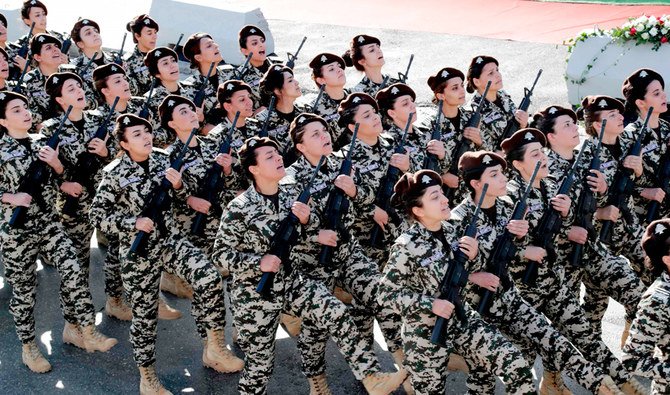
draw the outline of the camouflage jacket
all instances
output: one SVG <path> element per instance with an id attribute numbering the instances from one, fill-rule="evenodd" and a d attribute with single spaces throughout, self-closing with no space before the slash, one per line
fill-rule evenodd
<path id="1" fill-rule="evenodd" d="M 245 140 L 254 136 L 257 136 L 261 129 L 260 123 L 255 118 L 246 118 L 245 122 L 245 126 L 240 128 L 236 127 L 234 128 L 230 137 L 231 141 L 231 155 L 237 158 L 237 153 L 244 143 Z M 212 139 L 218 144 L 221 144 L 229 132 L 233 122 L 226 117 L 224 117 L 222 122 L 210 131 L 207 136 Z"/>
<path id="2" fill-rule="evenodd" d="M 268 127 L 267 131 L 269 136 L 275 139 L 279 143 L 281 152 L 286 152 L 288 149 L 293 147 L 289 132 L 291 122 L 301 113 L 305 111 L 302 107 L 294 106 L 293 112 L 289 114 L 280 113 L 275 109 L 270 116 L 268 123 Z M 265 109 L 254 117 L 257 120 L 261 130 L 268 118 L 268 109 Z"/>
<path id="3" fill-rule="evenodd" d="M 340 103 L 350 94 L 350 90 L 344 89 L 344 97 L 340 100 L 333 99 L 324 91 L 317 107 L 313 110 L 316 99 L 316 97 L 309 103 L 309 109 L 305 109 L 305 111 L 314 113 L 324 118 L 329 126 L 333 142 L 339 141 L 344 130 L 336 123 L 339 119 L 338 108 Z"/>
<path id="4" fill-rule="evenodd" d="M 645 292 L 638 306 L 637 315 L 631 326 L 630 335 L 623 350 L 622 362 L 627 369 L 641 376 L 652 378 L 665 389 L 657 393 L 666 393 L 670 381 L 670 275 L 665 271 Z"/>
<path id="5" fill-rule="evenodd" d="M 192 87 L 194 91 L 194 95 L 193 100 L 202 87 L 204 83 L 208 83 L 204 90 L 204 110 L 206 121 L 214 119 L 221 121 L 217 118 L 216 109 L 218 106 L 217 94 L 218 86 L 233 78 L 235 70 L 233 66 L 229 65 L 222 65 L 217 67 L 216 68 L 216 84 L 212 84 L 210 79 L 207 78 L 197 70 L 193 70 L 193 74 L 186 78 L 184 83 Z M 217 123 L 207 122 L 209 123 L 216 124 Z"/>
<path id="6" fill-rule="evenodd" d="M 454 175 L 457 175 L 457 164 L 458 160 L 454 158 L 455 152 L 459 144 L 463 139 L 462 133 L 472 113 L 465 109 L 460 108 L 458 117 L 460 122 L 457 128 L 449 119 L 442 116 L 440 124 L 441 134 L 441 140 L 445 146 L 445 158 L 439 162 L 443 174 L 448 173 L 454 160 L 456 163 Z M 429 137 L 427 139 L 426 144 L 430 139 L 436 120 L 436 115 L 433 114 L 421 123 L 421 128 L 425 130 Z M 468 147 L 467 151 L 473 151 L 480 148 L 475 148 L 473 144 L 466 139 L 466 143 Z M 422 157 L 425 158 L 425 147 L 422 153 Z"/>
<path id="7" fill-rule="evenodd" d="M 92 60 L 82 53 L 77 57 L 70 60 L 70 64 L 75 67 L 75 72 L 81 77 L 84 82 L 86 89 L 92 92 L 96 92 L 93 83 L 93 72 L 95 68 L 102 65 L 114 63 L 116 54 L 101 50 L 102 54 L 102 59 L 99 54 L 96 54 L 96 59 L 92 62 L 89 61 Z"/>
<path id="8" fill-rule="evenodd" d="M 133 51 L 127 52 L 123 58 L 127 76 L 130 86 L 131 91 L 133 95 L 141 96 L 148 92 L 150 89 L 152 78 L 148 70 L 148 68 L 144 63 L 144 58 L 146 54 L 142 53 L 138 48 L 136 44 Z"/>
<path id="9" fill-rule="evenodd" d="M 24 34 L 11 44 L 16 47 L 20 49 L 25 43 L 30 51 L 29 39 L 28 34 Z M 57 38 L 62 44 L 65 40 L 70 39 L 70 36 L 64 33 L 59 32 L 51 30 L 46 33 Z M 72 45 L 71 48 L 75 47 L 75 45 Z M 27 26 L 28 28 L 31 26 Z"/>
<path id="10" fill-rule="evenodd" d="M 24 78 L 24 94 L 28 99 L 34 125 L 38 124 L 49 117 L 50 103 L 50 98 L 45 89 L 45 83 L 48 76 L 44 76 L 38 66 L 27 72 Z"/>
<path id="11" fill-rule="evenodd" d="M 261 106 L 260 87 L 260 82 L 264 75 L 264 73 L 260 69 L 253 66 L 249 63 L 245 70 L 241 69 L 243 65 L 238 66 L 235 70 L 236 70 L 236 74 L 244 71 L 241 80 L 248 84 L 252 91 L 252 97 L 254 101 L 254 110 Z M 274 62 L 267 58 L 265 64 L 268 68 L 274 64 L 279 64 L 282 62 Z M 235 76 L 235 79 L 240 79 Z"/>
<path id="12" fill-rule="evenodd" d="M 117 105 L 108 125 L 108 131 L 111 139 L 114 139 L 113 132 L 116 125 L 116 119 L 123 114 L 132 114 L 139 115 L 144 104 L 144 99 L 141 97 L 131 97 L 127 104 L 125 109 L 120 112 Z M 89 113 L 94 114 L 103 119 L 107 116 L 112 106 L 103 101 L 95 110 L 88 111 Z M 154 130 L 156 127 L 154 124 Z"/>
<path id="13" fill-rule="evenodd" d="M 383 89 L 382 84 L 378 84 L 372 81 L 366 76 L 364 76 L 359 83 L 349 90 L 352 92 L 362 92 L 368 94 L 374 98 L 376 94 L 379 90 Z M 390 85 L 401 82 L 399 79 L 383 74 L 383 78 L 389 77 L 388 81 L 384 87 L 390 86 Z"/>
<path id="14" fill-rule="evenodd" d="M 153 141 L 154 147 L 165 147 L 174 141 L 176 135 L 172 132 L 160 126 L 160 119 L 158 111 L 158 108 L 164 98 L 170 94 L 174 94 L 182 96 L 192 100 L 195 95 L 195 91 L 192 86 L 179 81 L 178 84 L 178 90 L 175 92 L 169 92 L 162 84 L 158 83 L 154 89 L 151 97 L 149 100 L 150 123 L 154 126 L 153 135 L 154 133 Z M 148 92 L 143 95 L 145 101 L 148 97 Z"/>
<path id="15" fill-rule="evenodd" d="M 505 91 L 502 90 L 497 92 L 497 100 L 501 102 L 502 108 L 495 104 L 487 101 L 482 107 L 480 128 L 483 142 L 482 149 L 493 151 L 500 151 L 499 141 L 508 123 L 512 119 L 517 108 L 511 98 Z M 475 112 L 482 98 L 481 95 L 476 91 L 467 106 L 470 112 Z"/>
<path id="16" fill-rule="evenodd" d="M 89 214 L 92 224 L 106 234 L 118 234 L 121 241 L 120 256 L 124 256 L 138 232 L 135 226 L 137 219 L 144 216 L 143 211 L 152 193 L 162 182 L 165 178 L 165 172 L 170 166 L 169 156 L 164 150 L 154 149 L 148 160 L 148 172 L 145 172 L 142 166 L 132 160 L 128 154 L 123 154 L 103 169 L 104 175 L 92 202 Z M 168 203 L 156 223 L 154 231 L 150 234 L 149 245 L 156 246 L 168 237 L 176 233 L 172 204 Z M 182 182 L 185 186 L 178 190 L 170 189 L 170 195 L 173 199 L 177 198 L 184 199 L 187 190 L 186 182 Z"/>
<path id="17" fill-rule="evenodd" d="M 413 125 L 408 132 L 405 143 L 406 152 L 410 155 L 410 172 L 415 172 L 422 169 L 426 154 L 426 147 L 431 137 L 430 132 L 422 128 Z M 392 123 L 391 126 L 385 130 L 385 134 L 389 139 L 393 141 L 393 145 L 397 146 L 404 132 L 404 127 L 402 128 Z"/>
<path id="18" fill-rule="evenodd" d="M 30 150 L 9 135 L 5 131 L 0 138 L 0 197 L 5 193 L 18 193 L 23 179 L 26 175 L 31 164 L 39 160 L 37 156 L 38 152 L 46 144 L 47 140 L 43 135 L 30 135 Z M 41 192 L 40 196 L 34 196 L 28 210 L 25 228 L 30 229 L 52 221 L 57 221 L 56 214 L 52 204 L 55 200 L 57 187 L 60 177 L 47 166 L 48 181 L 40 188 Z M 7 203 L 0 203 L 2 210 L 0 222 L 0 229 L 5 233 L 9 232 L 9 221 L 15 207 Z"/>

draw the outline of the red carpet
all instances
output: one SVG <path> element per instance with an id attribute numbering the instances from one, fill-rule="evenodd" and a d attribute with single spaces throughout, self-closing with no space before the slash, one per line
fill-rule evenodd
<path id="1" fill-rule="evenodd" d="M 583 30 L 597 25 L 601 28 L 609 28 L 620 25 L 630 17 L 636 17 L 643 14 L 654 15 L 670 14 L 670 6 L 621 6 L 598 4 L 575 4 L 512 0 L 419 0 L 413 3 L 397 0 L 339 0 L 335 2 L 326 2 L 310 0 L 292 0 L 289 7 L 286 2 L 271 0 L 258 0 L 253 3 L 259 5 L 266 18 L 314 23 L 433 32 L 531 42 L 560 43 Z"/>

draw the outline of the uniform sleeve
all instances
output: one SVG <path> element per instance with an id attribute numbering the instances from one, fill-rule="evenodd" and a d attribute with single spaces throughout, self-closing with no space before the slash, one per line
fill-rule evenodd
<path id="1" fill-rule="evenodd" d="M 392 247 L 389 259 L 385 267 L 380 283 L 379 293 L 377 299 L 380 304 L 391 307 L 395 312 L 404 316 L 417 312 L 432 312 L 432 306 L 434 298 L 424 294 L 415 292 L 408 285 L 413 275 L 411 268 L 411 258 L 409 252 L 404 244 L 397 243 Z"/>
<path id="2" fill-rule="evenodd" d="M 137 217 L 129 215 L 127 211 L 119 208 L 118 204 L 120 193 L 117 181 L 113 174 L 106 172 L 100 185 L 92 201 L 89 213 L 89 218 L 94 226 L 107 234 L 116 234 L 134 230 Z"/>
<path id="3" fill-rule="evenodd" d="M 240 278 L 254 276 L 260 272 L 260 266 L 261 254 L 249 251 L 243 251 L 244 235 L 248 228 L 244 208 L 234 201 L 229 204 L 222 217 L 214 244 L 214 249 L 212 260 L 218 266 L 232 273 Z"/>

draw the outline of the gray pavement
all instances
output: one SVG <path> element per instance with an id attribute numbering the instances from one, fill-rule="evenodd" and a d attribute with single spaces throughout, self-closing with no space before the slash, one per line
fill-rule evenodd
<path id="1" fill-rule="evenodd" d="M 550 104 L 567 104 L 567 94 L 563 77 L 566 48 L 553 45 L 525 43 L 441 34 L 306 24 L 270 19 L 269 24 L 274 34 L 278 54 L 293 51 L 304 35 L 309 37 L 296 65 L 296 74 L 307 95 L 317 92 L 306 65 L 315 54 L 322 52 L 343 53 L 350 37 L 363 32 L 380 37 L 387 62 L 386 72 L 404 71 L 410 53 L 416 54 L 408 83 L 417 91 L 419 105 L 429 106 L 430 92 L 425 82 L 428 76 L 446 65 L 466 71 L 471 57 L 481 54 L 490 54 L 499 60 L 506 88 L 516 102 L 520 101 L 524 86 L 530 85 L 539 67 L 545 70 L 536 90 L 531 111 Z M 8 310 L 10 289 L 0 269 L 0 393 L 7 394 L 89 394 L 137 393 L 139 376 L 132 360 L 132 352 L 128 337 L 129 324 L 108 318 L 102 313 L 98 314 L 99 327 L 103 333 L 119 338 L 119 344 L 108 353 L 91 354 L 62 343 L 63 320 L 58 304 L 58 277 L 54 267 L 46 266 L 39 273 L 38 305 L 36 311 L 38 338 L 50 349 L 48 357 L 54 368 L 52 372 L 42 375 L 32 374 L 21 362 L 21 348 L 14 332 L 13 322 Z M 238 375 L 223 375 L 202 367 L 201 358 L 202 346 L 196 335 L 193 319 L 188 315 L 190 302 L 168 296 L 170 303 L 184 312 L 184 317 L 175 321 L 160 321 L 158 328 L 158 372 L 165 385 L 174 392 L 218 394 L 235 394 Z M 308 394 L 308 384 L 300 372 L 300 361 L 295 342 L 280 330 L 278 335 L 275 371 L 269 386 L 269 394 Z M 328 350 L 328 379 L 334 394 L 364 394 L 363 387 L 354 378 L 336 347 L 330 342 Z M 623 308 L 612 302 L 604 320 L 604 341 L 620 356 L 619 337 L 623 327 Z M 104 250 L 94 248 L 91 266 L 91 283 L 95 306 L 99 312 L 104 306 L 102 262 Z M 465 375 L 456 373 L 449 376 L 447 394 L 465 394 Z M 392 358 L 385 350 L 382 338 L 377 330 L 377 351 L 384 369 L 393 370 Z M 351 69 L 348 73 L 349 85 L 354 85 L 362 76 Z M 568 379 L 568 385 L 578 394 L 588 394 Z M 535 367 L 535 377 L 542 377 L 539 361 Z M 233 350 L 241 356 L 241 351 L 233 345 Z M 500 387 L 495 393 L 504 393 Z"/>

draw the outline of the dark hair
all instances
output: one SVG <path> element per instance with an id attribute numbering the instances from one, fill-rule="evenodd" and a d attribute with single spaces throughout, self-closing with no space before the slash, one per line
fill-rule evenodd
<path id="1" fill-rule="evenodd" d="M 158 25 L 148 14 L 142 14 L 135 17 L 130 21 L 126 25 L 126 31 L 131 32 L 133 43 L 137 44 L 138 41 L 134 34 L 141 36 L 143 28 L 155 29 L 158 33 L 159 29 Z M 148 23 L 143 23 L 144 20 L 148 20 Z"/>
<path id="2" fill-rule="evenodd" d="M 433 95 L 430 101 L 434 104 L 438 104 L 439 100 L 437 97 L 438 92 L 439 93 L 443 93 L 448 84 L 448 80 L 446 80 L 437 85 L 433 91 Z"/>
<path id="3" fill-rule="evenodd" d="M 602 111 L 589 112 L 591 111 L 582 111 L 580 115 L 583 115 L 584 125 L 585 131 L 588 135 L 596 137 L 598 136 L 598 132 L 593 125 L 594 122 L 599 122 L 602 120 L 601 115 Z"/>
<path id="4" fill-rule="evenodd" d="M 253 175 L 250 171 L 248 167 L 258 165 L 257 157 L 257 153 L 258 149 L 265 146 L 269 146 L 275 148 L 279 153 L 280 151 L 279 147 L 276 141 L 272 138 L 263 138 L 267 140 L 261 142 L 259 145 L 251 149 L 251 154 L 249 153 L 249 149 L 244 150 L 247 145 L 248 140 L 238 153 L 240 160 L 240 164 L 247 179 L 251 180 L 252 182 L 256 181 Z"/>
<path id="5" fill-rule="evenodd" d="M 625 98 L 624 109 L 623 114 L 626 118 L 630 118 L 635 119 L 639 116 L 643 116 L 647 114 L 640 114 L 639 108 L 637 107 L 636 100 L 644 100 L 649 86 L 653 81 L 659 81 L 663 86 L 663 82 L 657 79 L 653 79 L 643 88 L 639 86 L 632 85 L 623 91 Z"/>
<path id="6" fill-rule="evenodd" d="M 653 233 L 657 225 L 664 224 L 670 229 L 670 224 L 667 219 L 656 220 L 649 224 L 642 239 L 642 247 L 646 255 L 644 261 L 645 265 L 651 270 L 653 276 L 657 277 L 668 270 L 665 264 L 662 260 L 663 256 L 670 255 L 670 237 L 663 238 L 662 235 L 657 235 Z"/>
<path id="7" fill-rule="evenodd" d="M 554 127 L 557 117 L 545 117 L 539 112 L 535 112 L 529 121 L 528 128 L 534 128 L 539 130 L 545 135 L 547 147 L 551 149 L 551 144 L 548 138 L 548 133 L 554 133 L 553 127 Z"/>
<path id="8" fill-rule="evenodd" d="M 48 15 L 48 11 L 46 7 L 41 1 L 37 0 L 28 0 L 23 3 L 20 13 L 21 12 L 22 19 L 29 19 L 29 15 L 30 11 L 31 8 L 36 7 L 40 8 L 44 10 L 45 15 Z"/>
<path id="9" fill-rule="evenodd" d="M 341 56 L 344 61 L 347 67 L 353 67 L 357 70 L 364 71 L 364 67 L 359 63 L 359 60 L 363 59 L 362 47 L 358 46 L 354 46 L 344 52 Z"/>
<path id="10" fill-rule="evenodd" d="M 527 150 L 528 144 L 524 144 L 514 148 L 507 153 L 506 152 L 505 160 L 507 161 L 508 167 L 511 171 L 518 171 L 513 165 L 513 161 L 517 160 L 522 161 L 524 160 L 524 156 Z"/>

